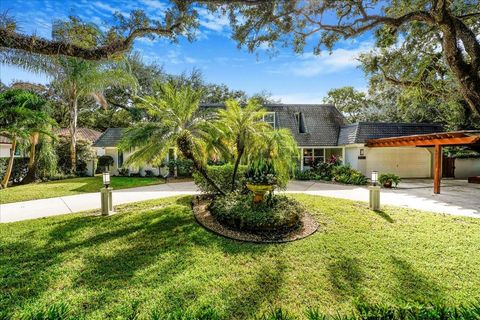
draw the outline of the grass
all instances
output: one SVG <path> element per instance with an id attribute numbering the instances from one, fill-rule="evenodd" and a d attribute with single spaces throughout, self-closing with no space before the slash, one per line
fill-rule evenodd
<path id="1" fill-rule="evenodd" d="M 475 301 L 480 295 L 480 219 L 436 215 L 407 209 L 388 207 L 381 213 L 370 212 L 365 205 L 343 200 L 302 195 L 295 195 L 310 211 L 321 224 L 320 231 L 303 240 L 284 244 L 261 245 L 237 242 L 214 235 L 198 225 L 192 215 L 189 197 L 171 198 L 126 205 L 118 208 L 119 214 L 107 218 L 91 214 L 76 214 L 0 225 L 0 309 L 16 318 L 33 314 L 56 303 L 67 304 L 74 314 L 90 319 L 149 319 L 154 315 L 161 320 L 164 314 L 181 309 L 194 314 L 203 310 L 213 310 L 224 319 L 249 319 L 278 308 L 295 317 L 303 317 L 307 309 L 329 314 L 348 314 L 360 303 L 399 306 L 436 303 L 454 306 Z"/>
<path id="2" fill-rule="evenodd" d="M 92 177 L 84 177 L 30 184 L 11 187 L 6 189 L 0 190 L 0 204 L 22 201 L 56 197 L 62 196 L 73 195 L 92 192 L 98 192 L 102 185 L 102 175 Z M 111 184 L 114 189 L 121 189 L 152 185 L 164 183 L 164 180 L 156 177 L 111 177 Z"/>

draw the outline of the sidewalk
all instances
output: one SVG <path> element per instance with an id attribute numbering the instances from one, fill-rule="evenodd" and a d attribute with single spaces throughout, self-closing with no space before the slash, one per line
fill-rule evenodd
<path id="1" fill-rule="evenodd" d="M 391 190 L 381 189 L 381 205 L 390 205 L 445 214 L 480 218 L 480 186 L 472 186 L 460 181 L 445 181 L 441 195 L 433 195 L 431 191 L 431 180 L 402 181 L 402 188 Z M 89 193 L 77 195 L 5 204 L 0 205 L 0 223 L 19 221 L 96 209 L 100 209 L 100 193 Z M 179 182 L 113 191 L 113 201 L 114 205 L 167 197 L 199 193 L 193 182 Z M 326 183 L 307 181 L 290 181 L 286 193 L 303 193 L 313 195 L 347 199 L 357 201 L 368 201 L 368 189 L 363 187 Z"/>
<path id="2" fill-rule="evenodd" d="M 77 195 L 59 197 L 4 204 L 0 204 L 0 223 L 12 222 L 64 214 L 96 209 L 100 209 L 101 205 L 100 200 L 100 192 L 95 193 L 88 193 Z M 140 201 L 180 195 L 194 194 L 198 193 L 196 186 L 190 182 L 178 182 L 126 189 L 118 190 L 113 190 L 113 205 L 117 205 Z"/>

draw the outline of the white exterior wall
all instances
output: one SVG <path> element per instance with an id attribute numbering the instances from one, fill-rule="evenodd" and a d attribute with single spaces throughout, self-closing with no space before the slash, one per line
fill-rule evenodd
<path id="1" fill-rule="evenodd" d="M 9 158 L 10 156 L 10 154 L 11 144 L 0 144 L 0 158 Z M 25 153 L 24 155 L 22 151 L 21 150 L 20 155 L 15 155 L 14 157 L 16 158 L 20 158 L 25 157 Z"/>
<path id="2" fill-rule="evenodd" d="M 345 147 L 345 162 L 350 164 L 351 168 L 356 169 L 369 178 L 373 169 L 382 173 L 394 173 L 404 178 L 427 178 L 432 177 L 432 164 L 433 158 L 432 154 L 428 148 L 403 147 L 397 148 L 390 147 L 384 148 L 368 148 L 361 144 L 349 145 Z M 364 158 L 360 154 L 362 149 Z"/>
<path id="3" fill-rule="evenodd" d="M 96 148 L 97 156 L 107 155 L 112 157 L 114 161 L 114 165 L 110 167 L 110 173 L 113 175 L 118 175 L 119 164 L 118 149 L 115 147 L 108 147 L 104 148 Z M 145 176 L 147 170 L 152 171 L 154 175 L 159 175 L 159 168 L 153 166 L 149 164 L 147 164 L 137 167 L 129 166 L 128 168 L 130 173 L 140 173 L 141 176 Z M 123 164 L 134 151 L 130 152 L 123 152 Z M 160 175 L 165 175 L 168 171 L 168 167 L 165 167 L 160 170 Z M 168 163 L 168 155 L 166 160 Z M 121 167 L 125 167 L 124 165 Z"/>
<path id="4" fill-rule="evenodd" d="M 10 152 L 11 144 L 0 144 L 0 158 L 5 158 L 10 157 Z"/>
<path id="5" fill-rule="evenodd" d="M 461 179 L 476 176 L 480 176 L 480 159 L 478 158 L 469 158 L 467 159 L 455 159 L 455 178 L 459 178 Z"/>
<path id="6" fill-rule="evenodd" d="M 367 148 L 360 144 L 355 145 L 346 146 L 345 149 L 345 164 L 349 164 L 352 169 L 355 169 L 359 171 L 363 174 L 366 175 L 366 159 L 362 159 L 360 153 L 361 149 L 365 150 L 364 151 L 364 156 L 366 155 L 367 149 Z"/>

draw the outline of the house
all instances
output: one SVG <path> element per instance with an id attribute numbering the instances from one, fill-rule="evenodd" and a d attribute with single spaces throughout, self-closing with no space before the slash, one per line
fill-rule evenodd
<path id="1" fill-rule="evenodd" d="M 124 162 L 133 152 L 133 150 L 127 151 L 122 151 L 118 149 L 118 145 L 123 135 L 125 128 L 109 128 L 94 142 L 93 146 L 97 151 L 97 156 L 107 155 L 112 157 L 114 161 L 114 165 L 109 169 L 111 174 L 118 175 L 120 168 L 125 168 Z M 167 167 L 160 167 L 149 164 L 138 167 L 130 166 L 128 168 L 130 173 L 138 173 L 143 176 L 146 175 L 146 171 L 149 170 L 155 175 L 165 175 L 169 172 Z M 177 155 L 172 147 L 166 159 L 167 163 L 170 159 L 175 160 Z"/>
<path id="2" fill-rule="evenodd" d="M 10 156 L 10 151 L 12 147 L 11 141 L 8 137 L 0 136 L 0 158 L 9 158 Z M 25 157 L 25 156 L 21 149 L 20 149 L 17 144 L 17 148 L 16 148 L 14 157 L 19 158 Z"/>
<path id="3" fill-rule="evenodd" d="M 347 124 L 343 115 L 332 104 L 268 104 L 264 105 L 268 112 L 263 120 L 270 124 L 275 128 L 286 128 L 290 129 L 296 140 L 300 149 L 301 157 L 299 165 L 301 170 L 309 169 L 315 161 L 328 161 L 333 155 L 345 163 L 358 170 L 368 177 L 374 171 L 394 173 L 404 178 L 433 178 L 433 158 L 434 152 L 433 147 L 420 148 L 416 147 L 368 147 L 366 142 L 375 139 L 437 133 L 444 131 L 440 125 L 434 124 L 364 122 L 353 124 Z M 99 155 L 106 154 L 111 155 L 115 162 L 115 170 L 123 165 L 123 161 L 128 158 L 128 154 L 123 154 L 117 150 L 117 144 L 122 139 L 123 128 L 109 128 L 93 146 L 101 149 Z M 203 104 L 200 108 L 209 109 L 221 108 L 224 104 Z M 158 174 L 158 168 L 153 168 L 146 164 L 141 170 L 152 170 Z"/>

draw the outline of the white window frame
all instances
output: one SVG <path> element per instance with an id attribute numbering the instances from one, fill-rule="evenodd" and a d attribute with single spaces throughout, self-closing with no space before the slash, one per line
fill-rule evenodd
<path id="1" fill-rule="evenodd" d="M 341 149 L 342 151 L 342 164 L 345 164 L 345 147 L 339 146 L 324 146 L 320 147 L 314 146 L 307 146 L 305 147 L 300 147 L 300 155 L 301 153 L 300 162 L 300 170 L 303 171 L 306 167 L 304 164 L 304 150 L 307 149 L 323 149 L 323 161 L 324 163 L 327 159 L 325 157 L 327 148 L 328 149 Z M 313 158 L 315 158 L 315 155 L 313 155 Z"/>
<path id="2" fill-rule="evenodd" d="M 276 120 L 276 113 L 274 112 L 268 112 L 263 116 L 262 120 L 267 123 L 271 125 L 275 130 L 276 128 L 276 124 L 275 126 Z M 273 115 L 273 122 L 269 121 L 266 121 L 265 118 L 267 115 Z"/>

